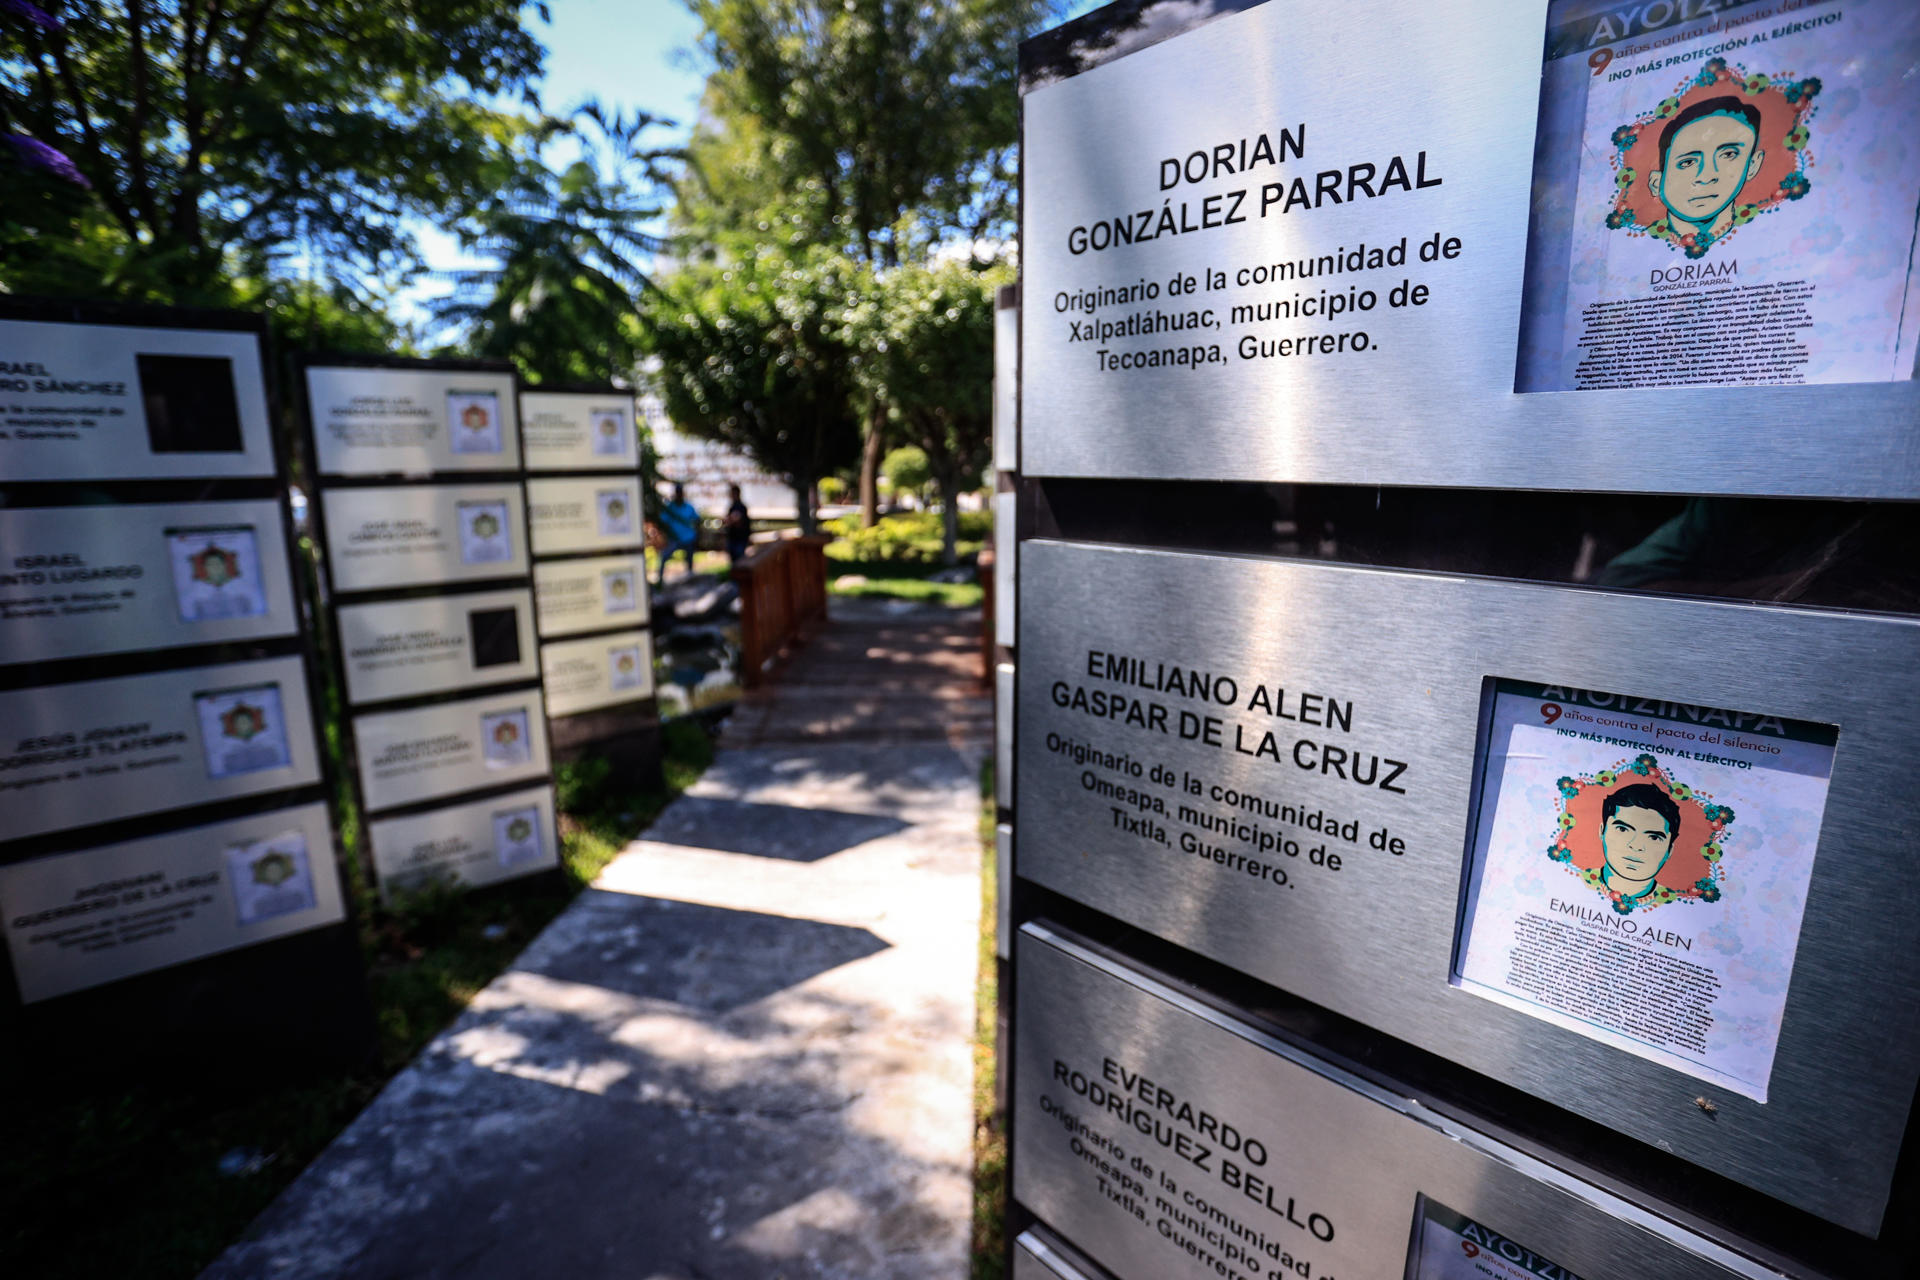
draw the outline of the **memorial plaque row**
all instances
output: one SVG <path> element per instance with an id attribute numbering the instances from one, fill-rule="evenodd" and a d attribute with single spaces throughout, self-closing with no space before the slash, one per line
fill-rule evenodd
<path id="1" fill-rule="evenodd" d="M 286 536 L 283 476 L 274 456 L 258 320 L 7 302 L 0 337 L 0 659 L 8 687 L 0 695 L 0 810 L 12 858 L 0 865 L 0 917 L 19 997 L 30 1004 L 343 921 L 345 910 L 309 695 L 308 659 Z M 232 991 L 215 969 L 195 999 L 216 1006 Z M 281 974 L 295 985 L 329 976 Z M 65 663 L 84 659 L 84 680 Z"/>
<path id="2" fill-rule="evenodd" d="M 1427 1112 L 1347 1071 L 1184 996 L 1159 975 L 1108 958 L 1049 925 L 1031 922 L 1017 938 L 1019 1046 L 1014 1087 L 1013 1196 L 1120 1280 L 1184 1280 L 1188 1277 L 1453 1280 L 1657 1276 L 1665 1280 L 1722 1280 L 1779 1274 L 1509 1148 L 1497 1138 Z M 1064 1251 L 1027 1241 L 1027 1275 L 1085 1276 Z"/>
<path id="3" fill-rule="evenodd" d="M 1032 541 L 1021 544 L 1017 874 L 1205 956 L 1856 1230 L 1877 1233 L 1915 1084 L 1916 1025 L 1886 1011 L 1915 1008 L 1916 890 L 1899 852 L 1920 815 L 1908 778 L 1917 760 L 1905 709 L 1920 700 L 1920 622 L 1681 600 L 1268 560 Z"/>
<path id="4" fill-rule="evenodd" d="M 1446 6 L 1360 0 L 1335 7 L 1257 3 L 1145 48 L 1155 28 L 1188 23 L 1208 6 L 1148 4 L 1114 30 L 1096 18 L 1063 59 L 1029 56 L 1023 105 L 1022 470 L 1028 475 L 1909 498 L 1920 494 L 1920 455 L 1908 446 L 1920 403 L 1912 310 L 1920 275 L 1911 240 L 1920 202 L 1920 153 L 1904 143 L 1920 102 L 1920 9 L 1905 0 L 1776 5 L 1747 0 L 1612 7 L 1576 0 L 1478 0 Z"/>

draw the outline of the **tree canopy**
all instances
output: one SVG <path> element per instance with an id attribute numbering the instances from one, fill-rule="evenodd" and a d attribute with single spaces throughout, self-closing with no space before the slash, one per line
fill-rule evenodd
<path id="1" fill-rule="evenodd" d="M 229 303 L 234 278 L 269 274 L 289 254 L 332 265 L 342 275 L 392 276 L 412 261 L 407 218 L 456 214 L 475 207 L 498 184 L 524 122 L 487 102 L 516 93 L 532 106 L 544 52 L 526 25 L 546 7 L 488 0 L 411 0 L 398 6 L 333 0 L 126 0 L 32 15 L 19 3 L 0 11 L 0 128 L 9 138 L 10 170 L 0 192 L 0 286 L 18 292 L 83 292 L 172 302 Z"/>

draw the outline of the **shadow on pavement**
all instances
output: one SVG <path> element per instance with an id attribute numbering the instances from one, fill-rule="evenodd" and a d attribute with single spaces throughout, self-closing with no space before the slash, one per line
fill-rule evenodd
<path id="1" fill-rule="evenodd" d="M 591 889 L 584 891 L 573 910 L 592 913 L 593 948 L 573 949 L 541 965 L 541 975 L 561 981 L 586 983 L 637 998 L 661 1000 L 704 1013 L 723 1013 L 805 982 L 822 973 L 887 949 L 888 944 L 865 928 Z"/>
<path id="2" fill-rule="evenodd" d="M 675 803 L 647 833 L 648 840 L 799 862 L 812 862 L 854 846 L 903 831 L 908 824 L 892 816 L 737 800 L 688 794 Z"/>

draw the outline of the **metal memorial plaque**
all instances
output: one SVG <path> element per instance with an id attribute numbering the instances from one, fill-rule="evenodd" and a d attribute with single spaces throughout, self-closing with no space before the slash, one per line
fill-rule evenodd
<path id="1" fill-rule="evenodd" d="M 344 606 L 337 613 L 349 703 L 362 704 L 418 695 L 537 679 L 539 674 L 531 592 L 518 589 Z"/>
<path id="2" fill-rule="evenodd" d="M 1920 891 L 1899 861 L 1916 820 L 1909 706 L 1920 704 L 1920 624 L 1911 621 L 1241 557 L 1173 553 L 1032 540 L 1021 545 L 1017 874 L 1253 976 L 1860 1232 L 1877 1233 L 1915 1082 L 1917 978 L 1901 959 L 1920 948 Z M 1611 849 L 1614 799 L 1662 842 L 1653 863 Z M 1631 1102 L 1593 1110 L 1599 1093 Z"/>
<path id="3" fill-rule="evenodd" d="M 1012 1274 L 1013 1280 L 1098 1280 L 1096 1272 L 1072 1254 L 1070 1248 L 1036 1230 L 1029 1229 L 1014 1240 Z"/>
<path id="4" fill-rule="evenodd" d="M 994 532 L 994 640 L 997 645 L 1012 647 L 1015 642 L 1016 627 L 1017 507 L 1018 494 L 1011 492 L 995 493 L 993 500 Z"/>
<path id="5" fill-rule="evenodd" d="M 453 883 L 469 888 L 538 872 L 559 865 L 552 787 L 544 786 L 470 801 L 418 814 L 369 822 L 368 828 L 375 867 L 383 898 L 390 901 L 396 893 L 415 890 L 435 881 Z"/>
<path id="6" fill-rule="evenodd" d="M 653 657 L 649 633 L 637 630 L 544 644 L 541 651 L 548 713 L 560 717 L 643 700 L 654 694 Z"/>
<path id="7" fill-rule="evenodd" d="M 10 481 L 69 481 L 222 477 L 271 477 L 275 472 L 259 337 L 252 331 L 104 325 L 0 319 L 0 476 Z"/>
<path id="8" fill-rule="evenodd" d="M 992 416 L 993 466 L 995 470 L 1013 471 L 1018 469 L 1018 400 L 1019 312 L 1017 303 L 1009 305 L 1003 291 L 994 315 L 994 370 L 991 408 Z"/>
<path id="9" fill-rule="evenodd" d="M 279 505 L 273 501 L 251 501 L 0 509 L 0 665 L 294 635 L 299 627 L 286 567 L 288 562 Z"/>
<path id="10" fill-rule="evenodd" d="M 1920 19 L 1904 0 L 1869 0 L 1808 25 L 1771 11 L 1725 17 L 1726 6 L 1649 6 L 1623 20 L 1660 28 L 1608 31 L 1623 19 L 1594 6 L 1499 0 L 1421 7 L 1390 0 L 1360 0 L 1333 8 L 1261 3 L 1062 79 L 1032 76 L 1023 100 L 1021 468 L 1026 475 L 1438 486 L 1619 490 L 1621 475 L 1596 461 L 1595 443 L 1637 422 L 1659 446 L 1634 452 L 1634 491 L 1904 498 L 1920 493 L 1914 370 L 1912 237 L 1920 166 L 1902 143 L 1920 96 L 1907 70 L 1920 48 Z M 1684 186 L 1695 141 L 1726 130 L 1742 174 L 1723 199 Z M 1872 105 L 1810 116 L 1843 82 Z"/>
<path id="11" fill-rule="evenodd" d="M 426 475 L 445 472 L 518 470 L 521 463 L 515 377 L 510 372 L 420 368 L 313 366 L 306 370 L 309 411 L 320 474 L 341 476 Z"/>
<path id="12" fill-rule="evenodd" d="M 3 837 L 12 839 L 315 783 L 321 778 L 301 658 L 282 658 L 21 689 L 0 694 L 0 807 L 6 814 Z"/>
<path id="13" fill-rule="evenodd" d="M 326 807 L 316 803 L 0 867 L 0 918 L 22 999 L 30 1003 L 343 920 L 344 910 Z"/>
<path id="14" fill-rule="evenodd" d="M 530 472 L 563 471 L 635 471 L 638 466 L 638 436 L 635 424 L 633 396 L 628 392 L 591 393 L 532 391 L 521 393 L 520 406 L 526 469 Z"/>
<path id="15" fill-rule="evenodd" d="M 544 562 L 534 564 L 533 585 L 539 633 L 543 636 L 557 637 L 646 623 L 649 615 L 648 586 L 644 556 L 637 553 Z"/>
<path id="16" fill-rule="evenodd" d="M 341 593 L 527 575 L 522 488 L 519 484 L 464 485 L 334 489 L 321 494 L 326 526 L 326 554 L 334 591 Z"/>
<path id="17" fill-rule="evenodd" d="M 1409 1275 L 1409 1260 L 1430 1248 L 1413 1227 L 1439 1215 L 1467 1239 L 1480 1232 L 1557 1269 L 1530 1274 L 1568 1277 L 1659 1276 L 1666 1280 L 1777 1276 L 1774 1272 L 1489 1136 L 1408 1101 L 1181 994 L 1150 973 L 1124 967 L 1045 925 L 1028 924 L 1017 941 L 1018 1029 L 1014 1085 L 1013 1196 L 1121 1280 L 1251 1279 L 1378 1280 Z M 1508 1271 L 1465 1272 L 1500 1280 Z"/>
<path id="18" fill-rule="evenodd" d="M 638 478 L 630 475 L 587 479 L 532 479 L 526 484 L 534 553 L 541 556 L 639 546 L 644 539 Z"/>
<path id="19" fill-rule="evenodd" d="M 999 663 L 995 670 L 994 766 L 995 770 L 995 802 L 1001 809 L 1011 808 L 1014 801 L 1014 773 L 1016 669 L 1011 663 Z"/>
<path id="20" fill-rule="evenodd" d="M 407 710 L 356 716 L 353 725 L 362 793 L 368 810 L 378 811 L 433 798 L 541 777 L 549 771 L 547 734 L 541 696 L 538 688 L 527 689 Z"/>

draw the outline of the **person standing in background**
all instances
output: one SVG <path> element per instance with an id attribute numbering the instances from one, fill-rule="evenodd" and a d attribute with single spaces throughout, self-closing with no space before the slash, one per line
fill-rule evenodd
<path id="1" fill-rule="evenodd" d="M 694 557 L 698 536 L 700 518 L 697 509 L 687 500 L 683 484 L 674 483 L 671 500 L 660 509 L 660 523 L 667 540 L 660 556 L 657 587 L 664 587 L 668 567 L 675 554 L 684 550 L 686 562 L 686 574 L 691 575 L 694 570 Z"/>
<path id="2" fill-rule="evenodd" d="M 729 484 L 729 503 L 723 520 L 727 552 L 732 567 L 737 568 L 746 555 L 751 535 L 751 519 L 739 484 Z"/>

